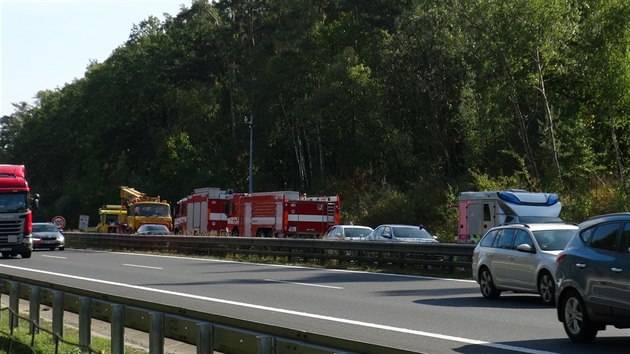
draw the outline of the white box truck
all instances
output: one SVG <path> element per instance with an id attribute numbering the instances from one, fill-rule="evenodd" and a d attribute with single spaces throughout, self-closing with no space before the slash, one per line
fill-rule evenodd
<path id="1" fill-rule="evenodd" d="M 488 229 L 500 224 L 516 222 L 530 223 L 535 222 L 562 222 L 559 216 L 562 206 L 556 193 L 528 192 L 524 190 L 512 190 L 496 191 L 462 192 L 459 197 L 459 216 L 458 243 L 477 243 Z"/>

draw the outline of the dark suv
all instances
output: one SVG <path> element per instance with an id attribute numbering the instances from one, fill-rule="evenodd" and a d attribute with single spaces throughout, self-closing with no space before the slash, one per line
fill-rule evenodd
<path id="1" fill-rule="evenodd" d="M 576 342 L 587 342 L 593 340 L 599 330 L 604 330 L 606 325 L 612 325 L 618 328 L 630 328 L 630 213 L 618 213 L 593 217 L 579 225 L 579 230 L 566 247 L 558 256 L 556 276 L 557 282 L 556 302 L 558 319 L 563 323 L 566 332 L 570 339 Z"/>

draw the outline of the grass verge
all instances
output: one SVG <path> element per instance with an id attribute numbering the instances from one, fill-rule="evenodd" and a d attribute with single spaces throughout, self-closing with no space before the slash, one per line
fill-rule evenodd
<path id="1" fill-rule="evenodd" d="M 9 322 L 10 318 L 8 310 L 1 311 L 0 324 L 0 353 L 5 354 L 50 354 L 54 353 L 65 354 L 74 354 L 87 353 L 87 351 L 82 352 L 78 345 L 79 341 L 79 333 L 76 328 L 69 326 L 64 326 L 64 332 L 63 341 L 55 341 L 55 337 L 52 333 L 52 323 L 40 319 L 40 326 L 42 329 L 33 337 L 29 332 L 29 321 L 22 319 L 19 320 L 19 327 L 13 329 L 13 341 L 11 341 Z M 92 343 L 90 347 L 94 350 L 90 353 L 108 354 L 111 353 L 111 341 L 107 338 L 92 336 Z M 148 351 L 138 348 L 127 346 L 125 348 L 125 354 L 147 354 Z M 33 346 L 31 348 L 31 342 L 33 342 Z"/>

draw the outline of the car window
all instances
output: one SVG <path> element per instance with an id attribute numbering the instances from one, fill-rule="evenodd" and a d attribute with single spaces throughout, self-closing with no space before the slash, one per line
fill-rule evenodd
<path id="1" fill-rule="evenodd" d="M 383 227 L 379 227 L 379 229 L 378 227 L 374 233 L 374 236 L 377 237 L 378 237 L 382 236 L 384 228 Z"/>
<path id="2" fill-rule="evenodd" d="M 346 228 L 346 237 L 363 237 L 367 236 L 370 232 L 370 229 L 364 228 Z"/>
<path id="3" fill-rule="evenodd" d="M 489 232 L 488 232 L 484 238 L 482 240 L 480 244 L 484 247 L 492 247 L 492 245 L 494 241 L 497 234 L 497 230 L 493 230 Z"/>
<path id="4" fill-rule="evenodd" d="M 33 224 L 33 228 L 32 231 L 35 232 L 56 232 L 59 230 L 56 225 L 50 224 Z"/>
<path id="5" fill-rule="evenodd" d="M 594 230 L 591 236 L 590 245 L 593 248 L 609 251 L 615 251 L 616 247 L 617 233 L 619 229 L 619 223 L 608 223 L 610 224 L 605 224 L 598 227 Z"/>
<path id="6" fill-rule="evenodd" d="M 505 228 L 507 229 L 502 229 L 501 233 L 499 235 L 497 243 L 497 248 L 510 249 L 511 249 L 514 242 L 515 230 L 511 228 Z"/>
<path id="7" fill-rule="evenodd" d="M 622 235 L 621 244 L 621 250 L 619 250 L 623 253 L 630 253 L 630 222 L 624 224 L 624 227 Z"/>
<path id="8" fill-rule="evenodd" d="M 549 251 L 556 250 L 563 250 L 575 232 L 575 230 L 544 230 L 540 231 L 534 231 L 533 233 L 539 246 L 543 250 Z"/>
<path id="9" fill-rule="evenodd" d="M 514 248 L 515 248 L 519 245 L 524 244 L 526 244 L 533 248 L 533 242 L 530 236 L 526 231 L 522 230 L 517 230 L 514 244 Z"/>

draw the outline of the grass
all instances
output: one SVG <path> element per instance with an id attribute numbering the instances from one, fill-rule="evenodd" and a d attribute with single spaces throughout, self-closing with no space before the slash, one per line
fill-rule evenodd
<path id="1" fill-rule="evenodd" d="M 11 343 L 9 320 L 10 316 L 8 310 L 1 311 L 0 326 L 0 353 L 15 354 L 50 354 L 54 353 L 65 354 L 74 354 L 87 353 L 87 350 L 82 352 L 79 346 L 79 333 L 77 329 L 69 326 L 65 326 L 63 340 L 55 342 L 55 337 L 52 333 L 52 327 L 51 323 L 41 320 L 40 323 L 41 330 L 34 337 L 33 346 L 31 350 L 32 335 L 29 332 L 29 322 L 25 319 L 19 319 L 19 327 L 13 329 L 13 343 Z M 95 353 L 104 354 L 111 353 L 111 343 L 109 339 L 95 336 L 92 336 L 91 353 Z M 137 348 L 125 346 L 125 354 L 147 354 L 148 351 Z"/>

